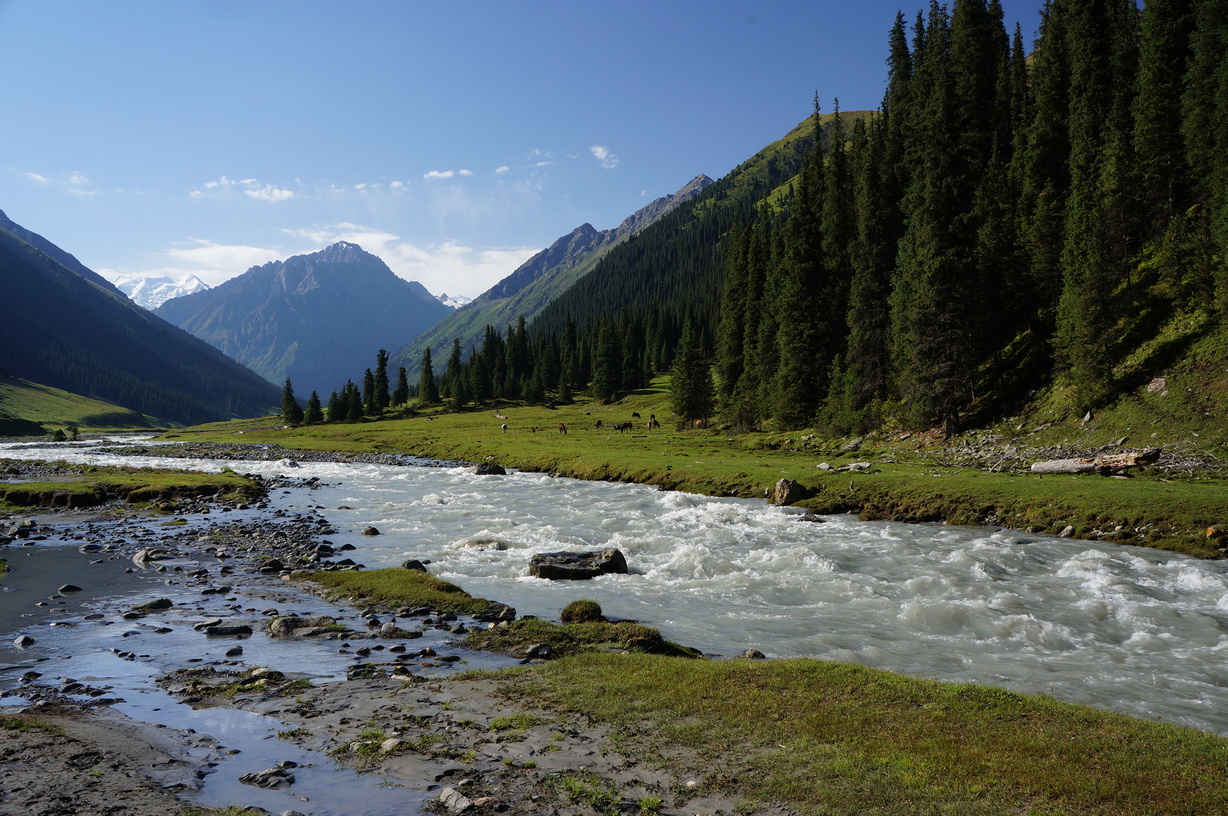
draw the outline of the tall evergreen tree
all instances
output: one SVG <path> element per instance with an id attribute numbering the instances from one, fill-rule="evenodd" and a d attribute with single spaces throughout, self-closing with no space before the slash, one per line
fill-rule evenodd
<path id="1" fill-rule="evenodd" d="M 1131 272 L 1131 217 L 1126 172 L 1130 159 L 1130 114 L 1133 98 L 1137 11 L 1130 0 L 1088 0 L 1075 3 L 1069 20 L 1072 49 L 1070 99 L 1071 191 L 1066 214 L 1066 238 L 1062 258 L 1064 281 L 1058 312 L 1057 343 L 1075 389 L 1075 406 L 1081 411 L 1103 404 L 1111 394 L 1116 312 L 1121 305 L 1119 290 Z"/>
<path id="2" fill-rule="evenodd" d="M 379 413 L 389 406 L 391 401 L 390 390 L 390 384 L 387 370 L 389 355 L 385 349 L 380 349 L 377 353 L 377 363 L 374 375 L 374 404 L 376 409 L 375 413 Z"/>
<path id="3" fill-rule="evenodd" d="M 294 395 L 291 379 L 287 377 L 284 384 L 282 394 L 282 419 L 288 425 L 298 425 L 302 423 L 304 416 L 303 410 Z"/>
<path id="4" fill-rule="evenodd" d="M 438 404 L 440 397 L 433 370 L 430 349 L 428 345 L 424 350 L 420 368 L 420 372 L 418 388 L 418 398 L 421 403 L 428 406 Z"/>
<path id="5" fill-rule="evenodd" d="M 684 327 L 682 338 L 674 359 L 671 381 L 671 404 L 675 417 L 686 427 L 692 426 L 695 422 L 707 420 L 711 415 L 714 408 L 714 394 L 710 364 L 704 352 L 698 333 L 688 319 Z"/>
<path id="6" fill-rule="evenodd" d="M 835 352 L 830 343 L 829 322 L 833 317 L 827 310 L 821 294 L 831 289 L 823 253 L 821 222 L 823 209 L 824 171 L 821 122 L 818 101 L 816 96 L 813 115 L 814 145 L 799 173 L 785 233 L 784 255 L 779 266 L 780 284 L 775 305 L 779 321 L 776 335 L 779 359 L 774 389 L 776 421 L 784 428 L 801 428 L 814 421 L 826 389 L 828 369 Z"/>
<path id="7" fill-rule="evenodd" d="M 399 366 L 397 381 L 391 396 L 392 405 L 397 406 L 402 406 L 408 403 L 410 394 L 407 377 L 407 369 L 403 366 Z"/>
<path id="8" fill-rule="evenodd" d="M 304 414 L 304 423 L 310 425 L 319 424 L 325 421 L 320 399 L 317 392 L 313 390 L 310 394 Z"/>
<path id="9" fill-rule="evenodd" d="M 370 367 L 364 371 L 361 401 L 363 410 L 366 415 L 373 416 L 379 413 L 379 409 L 376 394 L 375 377 Z"/>
<path id="10" fill-rule="evenodd" d="M 1221 315 L 1228 314 L 1228 0 L 1200 0 L 1196 9 L 1191 59 L 1182 100 L 1182 125 L 1194 187 L 1195 217 L 1205 221 L 1215 255 L 1211 262 L 1217 294 L 1217 303 Z"/>

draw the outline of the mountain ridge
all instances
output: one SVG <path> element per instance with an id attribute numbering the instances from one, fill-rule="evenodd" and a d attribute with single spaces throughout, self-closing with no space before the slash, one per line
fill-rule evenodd
<path id="1" fill-rule="evenodd" d="M 221 350 L 276 385 L 290 377 L 298 394 L 339 390 L 347 380 L 360 379 L 380 348 L 397 348 L 453 312 L 419 283 L 398 278 L 382 260 L 352 243 L 340 241 L 318 251 L 252 267 L 244 273 L 206 291 L 168 300 L 154 312 Z"/>
<path id="2" fill-rule="evenodd" d="M 614 229 L 598 230 L 588 223 L 580 225 L 536 254 L 499 282 L 413 341 L 399 348 L 391 357 L 392 363 L 414 371 L 419 369 L 423 352 L 429 346 L 434 360 L 442 358 L 455 337 L 461 340 L 462 349 L 476 343 L 487 325 L 502 326 L 514 323 L 522 314 L 528 321 L 589 271 L 604 252 L 646 229 L 716 182 L 700 173 L 677 191 L 655 199 L 626 218 Z"/>

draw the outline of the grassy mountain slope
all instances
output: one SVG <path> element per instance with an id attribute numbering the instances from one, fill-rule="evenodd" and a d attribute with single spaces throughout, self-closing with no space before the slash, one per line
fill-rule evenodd
<path id="1" fill-rule="evenodd" d="M 134 430 L 160 427 L 159 423 L 139 413 L 122 407 L 16 377 L 0 375 L 0 412 L 45 426 L 49 431 L 73 425 L 82 430 Z M 3 422 L 0 418 L 0 434 L 5 434 Z"/>
<path id="2" fill-rule="evenodd" d="M 760 202 L 787 185 L 800 169 L 801 161 L 814 142 L 810 118 L 805 120 L 783 137 L 765 147 L 692 200 L 677 208 L 631 240 L 610 249 L 577 283 L 552 301 L 532 323 L 536 329 L 560 332 L 569 313 L 581 325 L 603 313 L 616 315 L 622 308 L 643 311 L 659 306 L 713 314 L 720 299 L 724 268 L 718 245 L 737 217 L 748 217 Z M 841 113 L 846 129 L 858 117 L 870 116 L 868 111 Z M 824 127 L 830 126 L 835 114 L 822 117 Z"/>

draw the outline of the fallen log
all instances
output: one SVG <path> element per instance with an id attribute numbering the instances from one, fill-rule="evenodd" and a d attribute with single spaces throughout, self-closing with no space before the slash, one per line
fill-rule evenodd
<path id="1" fill-rule="evenodd" d="M 1031 472 L 1045 474 L 1073 474 L 1096 473 L 1107 476 L 1127 471 L 1131 468 L 1147 466 L 1159 460 L 1161 449 L 1154 448 L 1141 451 L 1106 456 L 1052 460 L 1036 462 L 1031 467 Z"/>

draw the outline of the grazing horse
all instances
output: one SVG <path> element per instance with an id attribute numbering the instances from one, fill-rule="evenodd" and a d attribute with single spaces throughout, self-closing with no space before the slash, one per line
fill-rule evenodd
<path id="1" fill-rule="evenodd" d="M 595 428 L 599 430 L 603 428 L 603 422 L 601 419 L 597 419 L 595 424 Z"/>
<path id="2" fill-rule="evenodd" d="M 508 427 L 505 423 L 501 425 L 501 429 L 502 433 L 506 434 Z"/>
<path id="3" fill-rule="evenodd" d="M 567 434 L 567 429 L 565 423 L 558 423 L 558 429 L 560 434 Z"/>
<path id="4" fill-rule="evenodd" d="M 637 412 L 633 412 L 631 416 L 632 416 L 632 419 L 640 419 L 641 415 Z"/>
<path id="5" fill-rule="evenodd" d="M 655 428 L 660 428 L 660 424 L 655 417 L 655 415 L 651 415 L 649 420 L 647 421 L 646 426 L 649 431 Z"/>

